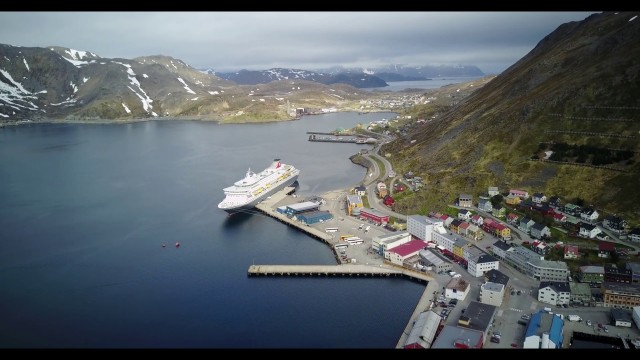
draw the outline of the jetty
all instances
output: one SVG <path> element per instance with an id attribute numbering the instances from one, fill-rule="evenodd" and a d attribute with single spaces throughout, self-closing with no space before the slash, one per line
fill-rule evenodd
<path id="1" fill-rule="evenodd" d="M 422 283 L 435 282 L 433 277 L 424 273 L 386 264 L 376 265 L 341 264 L 343 265 L 251 265 L 248 270 L 248 276 L 305 276 L 309 277 L 318 276 L 331 276 L 382 277 L 388 277 L 393 276 L 407 278 Z"/>

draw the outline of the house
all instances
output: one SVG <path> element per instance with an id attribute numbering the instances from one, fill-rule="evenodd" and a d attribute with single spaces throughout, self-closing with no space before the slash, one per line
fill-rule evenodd
<path id="1" fill-rule="evenodd" d="M 483 238 L 484 237 L 484 233 L 477 225 L 471 224 L 470 224 L 467 230 L 467 237 L 468 237 L 474 240 L 479 240 Z"/>
<path id="2" fill-rule="evenodd" d="M 520 204 L 521 200 L 521 198 L 520 197 L 515 195 L 510 194 L 504 199 L 506 203 L 512 205 L 516 205 Z"/>
<path id="3" fill-rule="evenodd" d="M 354 209 L 359 208 L 363 208 L 363 203 L 362 199 L 360 195 L 347 195 L 346 199 L 347 205 L 347 210 L 349 215 L 351 215 Z"/>
<path id="4" fill-rule="evenodd" d="M 483 225 L 483 219 L 480 215 L 476 214 L 471 216 L 471 222 L 476 225 L 481 226 Z"/>
<path id="5" fill-rule="evenodd" d="M 567 220 L 567 216 L 562 213 L 554 212 L 553 216 L 553 220 L 556 222 L 561 223 L 565 223 Z"/>
<path id="6" fill-rule="evenodd" d="M 627 224 L 625 220 L 617 216 L 613 215 L 607 215 L 603 220 L 603 226 L 607 229 L 618 234 L 622 234 L 627 226 Z"/>
<path id="7" fill-rule="evenodd" d="M 585 221 L 590 222 L 594 222 L 598 219 L 599 215 L 599 213 L 594 209 L 590 208 L 587 208 L 583 209 L 580 215 L 580 218 Z"/>
<path id="8" fill-rule="evenodd" d="M 564 259 L 575 259 L 579 257 L 579 250 L 578 246 L 572 245 L 565 245 L 564 250 Z"/>
<path id="9" fill-rule="evenodd" d="M 464 236 L 468 236 L 468 230 L 471 225 L 471 224 L 465 221 L 462 221 L 458 228 L 458 232 L 459 234 Z"/>
<path id="10" fill-rule="evenodd" d="M 541 281 L 539 286 L 538 293 L 538 301 L 556 306 L 566 304 L 568 305 L 570 300 L 570 288 L 568 282 L 552 281 Z"/>
<path id="11" fill-rule="evenodd" d="M 640 242 L 640 228 L 633 228 L 628 234 L 628 239 L 633 242 Z"/>
<path id="12" fill-rule="evenodd" d="M 394 205 L 395 201 L 390 195 L 386 195 L 383 199 L 384 206 L 385 205 L 389 207 L 392 207 Z"/>
<path id="13" fill-rule="evenodd" d="M 517 196 L 518 197 L 522 199 L 528 199 L 529 197 L 529 195 L 527 191 L 518 189 L 512 189 L 509 191 L 509 195 Z"/>
<path id="14" fill-rule="evenodd" d="M 459 301 L 463 301 L 466 297 L 469 292 L 470 288 L 470 283 L 461 277 L 456 278 L 452 278 L 449 282 L 445 287 L 445 297 L 449 299 L 456 299 Z"/>
<path id="15" fill-rule="evenodd" d="M 587 223 L 581 222 L 579 226 L 579 236 L 592 239 L 596 237 L 601 231 L 596 225 L 589 224 Z"/>
<path id="16" fill-rule="evenodd" d="M 575 216 L 579 216 L 582 210 L 580 206 L 569 203 L 568 203 L 564 206 L 563 210 L 564 208 L 563 212 Z"/>
<path id="17" fill-rule="evenodd" d="M 366 187 L 363 185 L 359 185 L 354 188 L 354 193 L 357 195 L 362 196 L 366 195 Z"/>
<path id="18" fill-rule="evenodd" d="M 482 276 L 487 271 L 494 269 L 499 270 L 499 260 L 492 256 L 487 254 L 477 256 L 471 256 L 468 260 L 468 264 L 467 271 L 473 276 L 478 277 Z"/>
<path id="19" fill-rule="evenodd" d="M 471 207 L 473 206 L 472 199 L 473 199 L 472 195 L 466 194 L 460 194 L 459 198 L 458 199 L 458 206 L 463 207 Z"/>
<path id="20" fill-rule="evenodd" d="M 491 249 L 495 257 L 501 259 L 501 260 L 505 259 L 506 255 L 506 251 L 507 252 L 513 247 L 505 241 L 499 240 L 492 244 L 492 248 Z"/>
<path id="21" fill-rule="evenodd" d="M 524 217 L 520 222 L 518 226 L 519 229 L 526 233 L 530 233 L 531 227 L 536 224 L 535 223 L 533 220 L 527 217 Z"/>
<path id="22" fill-rule="evenodd" d="M 388 194 L 388 191 L 385 183 L 383 182 L 379 182 L 376 187 L 376 193 L 377 193 L 379 198 L 382 199 Z"/>
<path id="23" fill-rule="evenodd" d="M 553 208 L 555 209 L 559 209 L 562 207 L 560 198 L 557 196 L 553 196 L 548 199 L 548 205 Z"/>
<path id="24" fill-rule="evenodd" d="M 395 192 L 401 192 L 405 190 L 405 186 L 399 183 L 395 183 L 393 187 Z"/>
<path id="25" fill-rule="evenodd" d="M 458 213 L 458 219 L 463 220 L 470 220 L 470 219 L 473 214 L 468 210 L 460 210 Z"/>
<path id="26" fill-rule="evenodd" d="M 542 204 L 542 203 L 547 201 L 547 199 L 545 195 L 541 193 L 534 193 L 532 196 L 532 201 L 537 204 Z"/>
<path id="27" fill-rule="evenodd" d="M 488 187 L 488 193 L 489 197 L 492 197 L 500 194 L 499 193 L 498 187 Z"/>
<path id="28" fill-rule="evenodd" d="M 512 224 L 517 224 L 519 219 L 519 215 L 515 213 L 509 213 L 506 218 L 507 222 L 507 223 Z"/>
<path id="29" fill-rule="evenodd" d="M 616 250 L 616 246 L 614 243 L 606 241 L 602 241 L 598 243 L 598 257 L 605 258 L 609 258 Z"/>
<path id="30" fill-rule="evenodd" d="M 493 216 L 500 218 L 504 218 L 505 217 L 506 209 L 502 206 L 498 204 L 493 210 L 492 212 Z"/>
<path id="31" fill-rule="evenodd" d="M 539 239 L 546 238 L 551 236 L 550 229 L 542 223 L 535 223 L 530 229 L 532 238 L 536 238 Z"/>
<path id="32" fill-rule="evenodd" d="M 493 206 L 491 202 L 490 198 L 481 196 L 480 198 L 479 196 L 478 209 L 486 212 L 490 212 L 493 210 Z"/>
<path id="33" fill-rule="evenodd" d="M 462 221 L 458 219 L 455 219 L 450 223 L 449 228 L 450 230 L 456 233 L 458 233 L 458 229 Z"/>

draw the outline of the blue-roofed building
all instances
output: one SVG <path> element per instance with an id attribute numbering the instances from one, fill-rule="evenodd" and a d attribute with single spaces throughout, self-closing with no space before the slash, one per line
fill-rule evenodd
<path id="1" fill-rule="evenodd" d="M 315 202 L 309 201 L 304 202 L 291 204 L 286 206 L 285 213 L 288 216 L 293 216 L 301 213 L 318 210 L 321 204 Z"/>
<path id="2" fill-rule="evenodd" d="M 563 341 L 563 334 L 564 320 L 557 315 L 548 313 L 542 310 L 532 315 L 525 332 L 525 338 L 523 346 L 524 349 L 558 349 L 562 347 Z"/>
<path id="3" fill-rule="evenodd" d="M 320 210 L 316 211 L 311 211 L 302 213 L 297 215 L 297 219 L 302 222 L 308 225 L 314 224 L 320 222 L 327 221 L 333 218 L 332 214 L 328 211 L 323 211 Z"/>

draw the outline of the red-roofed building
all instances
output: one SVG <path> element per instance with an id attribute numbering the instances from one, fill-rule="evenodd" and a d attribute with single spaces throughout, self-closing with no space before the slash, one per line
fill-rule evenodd
<path id="1" fill-rule="evenodd" d="M 476 214 L 471 216 L 471 222 L 479 226 L 482 226 L 484 221 L 484 220 L 481 216 Z"/>
<path id="2" fill-rule="evenodd" d="M 468 230 L 471 224 L 465 221 L 463 221 L 458 227 L 458 232 L 460 235 L 467 236 L 468 234 Z"/>
<path id="3" fill-rule="evenodd" d="M 566 215 L 562 214 L 563 213 L 554 212 L 553 217 L 554 221 L 562 223 L 564 223 L 568 220 L 567 219 Z"/>
<path id="4" fill-rule="evenodd" d="M 490 218 L 484 220 L 482 227 L 484 231 L 504 240 L 510 240 L 511 238 L 510 228 L 509 228 L 502 223 L 494 220 Z"/>
<path id="5" fill-rule="evenodd" d="M 603 258 L 607 258 L 611 256 L 611 255 L 615 250 L 615 244 L 611 242 L 601 241 L 598 245 L 598 256 Z"/>
<path id="6" fill-rule="evenodd" d="M 417 240 L 412 240 L 406 243 L 393 248 L 385 252 L 385 259 L 397 265 L 402 265 L 405 260 L 409 258 L 418 254 L 420 250 L 421 250 L 427 246 L 427 243 L 424 241 L 416 239 Z"/>
<path id="7" fill-rule="evenodd" d="M 579 257 L 579 250 L 578 246 L 572 245 L 565 245 L 564 250 L 564 259 L 575 259 Z"/>
<path id="8" fill-rule="evenodd" d="M 513 213 L 509 213 L 507 216 L 507 222 L 510 223 L 517 223 L 519 219 L 519 216 L 517 214 Z"/>
<path id="9" fill-rule="evenodd" d="M 392 196 L 388 195 L 386 195 L 383 200 L 384 205 L 389 206 L 387 207 L 392 207 L 395 202 L 395 201 Z"/>

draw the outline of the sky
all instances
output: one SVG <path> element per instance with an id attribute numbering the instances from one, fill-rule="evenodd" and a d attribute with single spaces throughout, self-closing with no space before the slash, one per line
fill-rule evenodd
<path id="1" fill-rule="evenodd" d="M 219 72 L 236 71 L 241 69 L 262 70 L 278 67 L 315 70 L 337 65 L 368 68 L 393 64 L 413 66 L 434 65 L 476 65 L 486 74 L 498 74 L 516 62 L 534 48 L 537 43 L 563 23 L 582 20 L 595 12 L 414 12 L 233 12 L 0 12 L 0 43 L 17 46 L 34 47 L 59 46 L 91 52 L 106 58 L 132 58 L 151 55 L 167 55 L 181 60 L 198 69 L 209 68 Z"/>

